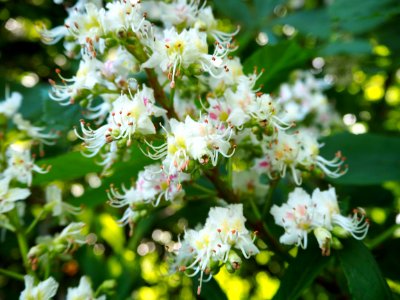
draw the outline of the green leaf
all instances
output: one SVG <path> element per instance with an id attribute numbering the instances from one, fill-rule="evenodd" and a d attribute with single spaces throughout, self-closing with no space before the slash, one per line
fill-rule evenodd
<path id="1" fill-rule="evenodd" d="M 321 49 L 320 52 L 321 55 L 328 56 L 342 54 L 356 55 L 365 54 L 372 54 L 372 47 L 369 41 L 360 39 L 356 39 L 351 41 L 337 41 L 330 43 L 326 46 Z"/>
<path id="2" fill-rule="evenodd" d="M 221 288 L 214 278 L 213 278 L 208 282 L 203 282 L 201 293 L 199 298 L 201 299 L 214 300 L 223 300 L 228 299 L 224 292 L 223 292 Z M 193 281 L 193 285 L 197 293 L 197 286 L 198 282 L 196 277 Z"/>
<path id="3" fill-rule="evenodd" d="M 393 297 L 391 292 L 386 282 L 381 273 L 375 260 L 370 252 L 363 243 L 354 239 L 347 239 L 342 241 L 345 249 L 335 252 L 342 266 L 348 285 L 352 299 L 359 300 L 392 299 Z"/>
<path id="4" fill-rule="evenodd" d="M 71 180 L 78 179 L 84 176 L 89 173 L 97 172 L 101 172 L 101 167 L 95 164 L 94 160 L 90 158 L 85 157 L 79 152 L 70 152 L 65 154 L 51 158 L 47 159 L 43 159 L 36 162 L 39 166 L 44 165 L 51 165 L 51 169 L 48 173 L 44 174 L 37 174 L 34 178 L 33 185 L 40 185 L 48 183 L 57 180 L 69 181 Z"/>
<path id="5" fill-rule="evenodd" d="M 330 180 L 336 184 L 361 185 L 369 185 L 380 184 L 387 181 L 396 181 L 400 180 L 400 137 L 392 137 L 374 134 L 369 134 L 355 135 L 346 133 L 335 135 L 322 139 L 325 145 L 321 150 L 321 154 L 325 159 L 330 159 L 339 149 L 347 159 L 346 163 L 349 167 L 347 173 L 339 178 Z"/>
<path id="6" fill-rule="evenodd" d="M 254 20 L 248 7 L 243 1 L 233 0 L 219 0 L 214 2 L 215 7 L 220 11 L 220 13 L 236 21 L 247 27 L 249 27 L 253 26 L 253 22 Z"/>
<path id="7" fill-rule="evenodd" d="M 306 63 L 312 56 L 311 51 L 300 46 L 294 41 L 287 41 L 271 46 L 267 45 L 257 51 L 249 58 L 244 63 L 244 69 L 246 73 L 251 73 L 256 65 L 260 71 L 264 67 L 264 72 L 259 79 L 257 83 L 265 85 L 265 90 L 269 92 L 273 91 L 279 84 L 286 80 L 292 70 L 295 68 L 305 67 Z"/>
<path id="8" fill-rule="evenodd" d="M 317 9 L 315 10 L 308 10 L 296 12 L 275 20 L 273 24 L 288 24 L 296 28 L 300 32 L 304 34 L 308 34 L 313 35 L 320 38 L 326 39 L 330 36 L 331 30 L 330 26 L 331 24 L 327 9 Z"/>
<path id="9" fill-rule="evenodd" d="M 296 257 L 290 264 L 283 277 L 278 291 L 273 299 L 276 300 L 284 300 L 289 299 L 293 300 L 299 298 L 304 290 L 305 290 L 322 271 L 329 262 L 332 257 L 325 257 L 321 255 L 321 252 L 316 242 L 311 242 L 306 250 L 299 249 Z"/>
<path id="10" fill-rule="evenodd" d="M 101 186 L 97 188 L 93 188 L 87 187 L 84 194 L 80 197 L 75 200 L 75 204 L 83 204 L 88 207 L 94 207 L 100 204 L 104 203 L 108 200 L 105 190 L 109 188 L 111 184 L 115 184 L 119 188 L 123 183 L 126 186 L 130 186 L 132 179 L 136 177 L 139 172 L 147 165 L 148 165 L 154 162 L 147 157 L 144 156 L 137 147 L 132 147 L 131 151 L 131 155 L 128 161 L 124 162 L 119 162 L 115 164 L 113 168 L 115 171 L 111 176 L 103 178 Z M 85 158 L 91 161 L 94 159 Z M 96 172 L 92 170 L 91 172 Z"/>

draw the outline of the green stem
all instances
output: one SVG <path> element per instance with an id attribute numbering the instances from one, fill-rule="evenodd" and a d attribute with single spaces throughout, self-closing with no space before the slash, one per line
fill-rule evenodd
<path id="1" fill-rule="evenodd" d="M 372 250 L 374 249 L 385 241 L 392 237 L 394 233 L 397 229 L 400 229 L 400 224 L 394 224 L 385 231 L 370 242 L 368 243 L 368 247 L 371 251 Z"/>
<path id="2" fill-rule="evenodd" d="M 265 199 L 264 205 L 262 211 L 262 216 L 266 216 L 266 215 L 269 211 L 272 205 L 272 197 L 275 189 L 279 182 L 279 177 L 278 179 L 272 180 L 269 185 L 269 189 Z"/>
<path id="3" fill-rule="evenodd" d="M 226 182 L 222 180 L 220 175 L 217 169 L 211 169 L 213 170 L 208 170 L 204 173 L 205 175 L 215 187 L 218 193 L 218 196 L 227 201 L 231 203 L 239 203 L 240 199 L 239 198 L 229 186 L 227 186 Z"/>
<path id="4" fill-rule="evenodd" d="M 28 256 L 28 243 L 25 234 L 25 232 L 21 225 L 18 213 L 16 209 L 14 209 L 10 214 L 10 220 L 11 218 L 14 226 L 15 226 L 16 230 L 15 232 L 20 252 L 26 272 L 36 278 L 36 275 L 32 270 L 29 263 Z"/>
<path id="5" fill-rule="evenodd" d="M 212 190 L 205 187 L 201 185 L 196 183 L 192 183 L 192 187 L 193 187 L 199 190 L 204 192 L 209 195 L 215 195 L 215 192 Z"/>
<path id="6" fill-rule="evenodd" d="M 21 274 L 17 273 L 13 271 L 8 270 L 1 268 L 0 269 L 0 274 L 4 275 L 17 280 L 24 281 L 24 276 Z"/>
<path id="7" fill-rule="evenodd" d="M 35 218 L 29 226 L 27 230 L 25 232 L 27 236 L 35 227 L 45 213 L 45 210 L 42 210 Z"/>

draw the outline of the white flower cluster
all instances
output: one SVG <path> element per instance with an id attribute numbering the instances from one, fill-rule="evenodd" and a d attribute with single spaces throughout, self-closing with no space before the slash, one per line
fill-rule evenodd
<path id="1" fill-rule="evenodd" d="M 32 265 L 33 269 L 37 268 L 37 264 L 40 262 L 49 263 L 47 259 L 56 255 L 72 252 L 81 246 L 85 244 L 93 244 L 97 241 L 94 235 L 83 233 L 84 226 L 86 225 L 82 222 L 72 222 L 67 226 L 59 233 L 53 236 L 40 236 L 37 240 L 37 245 L 31 247 L 28 253 L 28 257 Z"/>
<path id="2" fill-rule="evenodd" d="M 344 159 L 339 152 L 333 159 L 327 160 L 320 155 L 318 140 L 324 130 L 333 126 L 333 110 L 323 92 L 324 85 L 309 72 L 299 72 L 295 84 L 282 84 L 277 97 L 263 93 L 257 83 L 263 71 L 245 74 L 239 58 L 230 56 L 236 48 L 234 44 L 236 29 L 215 19 L 211 9 L 205 2 L 194 0 L 153 1 L 120 0 L 109 2 L 104 9 L 99 1 L 80 1 L 69 10 L 65 26 L 42 32 L 43 39 L 51 44 L 65 37 L 66 52 L 80 59 L 79 71 L 70 79 L 62 77 L 57 69 L 62 84 L 52 81 L 51 98 L 65 105 L 78 103 L 86 109 L 85 116 L 94 122 L 94 126 L 82 120 L 80 130 L 75 129 L 75 133 L 83 142 L 83 154 L 89 157 L 100 156 L 101 163 L 107 171 L 114 162 L 128 153 L 134 140 L 147 145 L 147 149 L 140 147 L 143 153 L 155 161 L 140 172 L 134 185 L 120 190 L 113 186 L 107 193 L 112 207 L 127 208 L 119 223 L 131 225 L 150 210 L 150 204 L 158 206 L 162 200 L 175 201 L 185 197 L 181 182 L 196 181 L 196 176 L 206 175 L 213 182 L 210 169 L 218 173 L 221 163 L 229 162 L 228 175 L 221 181 L 234 196 L 264 199 L 270 189 L 266 182 L 285 177 L 288 172 L 296 185 L 302 184 L 302 173 L 315 170 L 335 179 L 345 173 Z M 259 252 L 246 226 L 241 204 L 211 209 L 204 228 L 197 230 L 187 230 L 174 265 L 189 275 L 211 275 L 223 264 L 234 270 L 241 264 L 237 251 L 247 258 Z M 322 231 L 328 238 L 333 226 L 341 226 L 355 235 L 365 230 L 364 223 L 358 222 L 357 215 L 347 223 L 341 218 L 338 208 L 328 216 L 334 221 L 328 224 L 313 220 L 309 227 L 299 230 L 296 221 L 282 221 L 289 211 L 283 210 L 292 204 L 287 204 L 281 208 L 274 206 L 273 211 L 277 222 L 287 222 L 287 234 L 280 240 L 306 246 L 308 231 L 315 230 L 320 242 Z M 307 212 L 323 204 L 304 204 L 302 209 Z M 295 122 L 301 125 L 294 129 Z M 290 197 L 299 193 L 299 188 Z M 218 190 L 219 197 L 224 191 Z"/>
<path id="3" fill-rule="evenodd" d="M 124 225 L 129 224 L 131 225 L 141 214 L 141 207 L 146 207 L 146 204 L 152 203 L 156 207 L 163 198 L 167 201 L 177 200 L 182 198 L 185 194 L 182 189 L 181 182 L 189 180 L 190 176 L 184 173 L 167 175 L 163 170 L 162 166 L 158 164 L 154 164 L 146 167 L 143 171 L 139 172 L 136 184 L 128 189 L 122 186 L 122 191 L 119 191 L 116 187 L 112 186 L 108 193 L 111 206 L 116 207 L 128 206 L 123 216 L 119 222 Z"/>
<path id="4" fill-rule="evenodd" d="M 17 92 L 12 92 L 5 100 L 0 102 L 0 112 L 1 122 L 6 122 L 11 121 L 16 128 L 18 135 L 18 140 L 15 138 L 8 140 L 8 136 L 3 136 L 5 152 L 0 157 L 1 164 L 0 169 L 0 213 L 2 216 L 1 226 L 13 229 L 7 218 L 4 214 L 13 210 L 16 205 L 16 201 L 23 200 L 30 196 L 31 193 L 28 187 L 32 186 L 33 172 L 45 174 L 49 171 L 35 164 L 35 159 L 31 152 L 32 145 L 36 143 L 43 144 L 53 144 L 57 135 L 53 133 L 46 133 L 44 127 L 38 127 L 34 126 L 28 121 L 23 119 L 22 115 L 17 112 L 22 104 L 22 95 Z"/>
<path id="5" fill-rule="evenodd" d="M 301 188 L 296 188 L 289 196 L 288 201 L 281 206 L 274 205 L 271 209 L 271 213 L 273 216 L 277 225 L 281 226 L 285 229 L 285 233 L 280 237 L 280 242 L 285 244 L 292 245 L 294 244 L 306 249 L 308 242 L 308 234 L 313 231 L 324 256 L 330 254 L 330 246 L 333 238 L 332 233 L 337 226 L 355 238 L 360 240 L 364 238 L 368 232 L 369 224 L 362 209 L 354 210 L 353 215 L 348 217 L 341 215 L 335 190 L 332 186 L 326 191 L 322 191 L 318 188 L 314 190 L 311 196 Z"/>
<path id="6" fill-rule="evenodd" d="M 316 79 L 310 72 L 302 71 L 298 71 L 294 73 L 294 78 L 293 83 L 285 83 L 280 86 L 279 91 L 278 100 L 281 107 L 279 115 L 285 122 L 301 122 L 305 121 L 309 124 L 324 131 L 334 126 L 338 126 L 341 124 L 339 116 L 329 103 L 327 97 L 323 93 L 324 90 L 330 86 L 325 79 Z"/>
<path id="7" fill-rule="evenodd" d="M 57 292 L 59 285 L 56 280 L 52 276 L 36 285 L 34 283 L 34 278 L 28 274 L 24 278 L 25 284 L 25 288 L 20 295 L 20 300 L 29 300 L 33 299 L 40 300 L 48 300 L 53 299 Z M 68 288 L 67 294 L 65 300 L 105 300 L 107 296 L 100 296 L 95 298 L 95 294 L 92 289 L 91 284 L 88 277 L 84 276 L 80 278 L 79 286 L 72 288 Z"/>
<path id="8" fill-rule="evenodd" d="M 145 86 L 133 96 L 122 95 L 113 102 L 111 110 L 107 119 L 107 123 L 96 129 L 93 129 L 82 120 L 81 125 L 82 136 L 75 128 L 76 135 L 84 141 L 85 149 L 87 149 L 85 156 L 92 157 L 99 153 L 107 144 L 108 148 L 104 155 L 104 159 L 101 164 L 107 168 L 112 164 L 118 149 L 118 143 L 123 145 L 130 146 L 133 136 L 155 134 L 156 130 L 154 125 L 151 120 L 151 116 L 163 116 L 164 110 L 155 106 L 155 100 L 153 95 L 153 91 Z"/>
<path id="9" fill-rule="evenodd" d="M 243 208 L 242 204 L 234 204 L 227 207 L 217 207 L 211 208 L 204 227 L 198 230 L 190 229 L 185 231 L 184 237 L 175 259 L 174 267 L 183 272 L 189 276 L 194 276 L 200 273 L 200 283 L 198 293 L 200 292 L 204 274 L 208 275 L 210 279 L 214 273 L 218 271 L 223 264 L 226 264 L 227 268 L 233 271 L 239 268 L 242 260 L 235 250 L 239 251 L 246 259 L 260 252 L 254 244 L 255 237 L 246 229 L 245 224 L 246 219 L 243 215 Z"/>

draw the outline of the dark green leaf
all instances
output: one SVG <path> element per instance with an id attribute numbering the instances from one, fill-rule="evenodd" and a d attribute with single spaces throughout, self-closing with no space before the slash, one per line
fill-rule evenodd
<path id="1" fill-rule="evenodd" d="M 245 72 L 249 73 L 252 72 L 254 67 L 258 67 L 258 70 L 264 68 L 264 72 L 257 83 L 264 84 L 266 91 L 272 92 L 281 82 L 286 81 L 290 72 L 295 68 L 305 67 L 306 62 L 312 57 L 312 53 L 307 49 L 302 48 L 294 41 L 287 41 L 271 46 L 267 45 L 257 51 L 249 58 L 245 61 L 244 66 Z"/>
<path id="2" fill-rule="evenodd" d="M 273 299 L 276 300 L 296 299 L 301 296 L 302 292 L 306 289 L 321 272 L 330 260 L 330 257 L 325 257 L 321 255 L 321 252 L 316 243 L 311 243 L 306 250 L 299 249 L 297 256 L 290 264 L 283 277 L 278 291 Z"/>
<path id="3" fill-rule="evenodd" d="M 347 133 L 343 133 L 323 139 L 325 145 L 321 150 L 321 155 L 328 159 L 334 155 L 336 151 L 340 150 L 347 159 L 346 162 L 349 166 L 348 172 L 341 177 L 332 181 L 337 184 L 366 185 L 380 184 L 383 182 L 392 180 L 396 181 L 400 180 L 400 138 L 396 137 L 391 137 L 372 134 L 355 135 Z"/>
<path id="4" fill-rule="evenodd" d="M 362 242 L 352 239 L 343 240 L 344 249 L 340 251 L 335 252 L 338 257 L 347 280 L 352 299 L 359 300 L 392 299 L 392 294 L 376 263 L 376 262 L 369 250 L 364 245 Z"/>
<path id="5" fill-rule="evenodd" d="M 330 43 L 326 46 L 320 50 L 320 54 L 326 56 L 342 54 L 356 55 L 365 54 L 371 54 L 372 52 L 372 47 L 369 41 L 365 40 L 357 39 L 359 40 L 345 41 L 347 42 L 339 41 L 338 41 Z"/>
<path id="6" fill-rule="evenodd" d="M 329 37 L 330 33 L 330 24 L 331 24 L 328 13 L 326 9 L 318 9 L 316 10 L 309 10 L 296 12 L 288 15 L 282 18 L 276 19 L 275 24 L 288 24 L 296 28 L 300 32 L 304 34 L 308 34 L 313 35 L 317 37 L 325 39 Z"/>
<path id="7" fill-rule="evenodd" d="M 228 299 L 224 292 L 222 290 L 218 283 L 216 282 L 214 278 L 212 278 L 209 282 L 203 283 L 201 293 L 199 298 L 201 299 L 214 300 L 223 300 Z M 197 290 L 197 283 L 198 285 L 197 276 L 193 281 L 193 285 Z"/>
<path id="8" fill-rule="evenodd" d="M 44 159 L 37 162 L 38 165 L 51 165 L 51 170 L 46 174 L 42 174 L 35 176 L 33 181 L 33 185 L 39 185 L 48 183 L 55 180 L 60 180 L 67 181 L 77 179 L 82 177 L 89 173 L 94 172 L 101 172 L 101 167 L 95 164 L 94 160 L 83 156 L 80 152 L 69 152 L 69 153 L 58 156 L 48 159 Z"/>

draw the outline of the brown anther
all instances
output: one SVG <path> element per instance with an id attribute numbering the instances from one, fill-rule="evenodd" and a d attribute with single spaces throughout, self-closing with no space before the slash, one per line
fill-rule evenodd
<path id="1" fill-rule="evenodd" d="M 181 272 L 185 272 L 186 271 L 186 267 L 185 266 L 181 266 L 177 269 Z"/>

